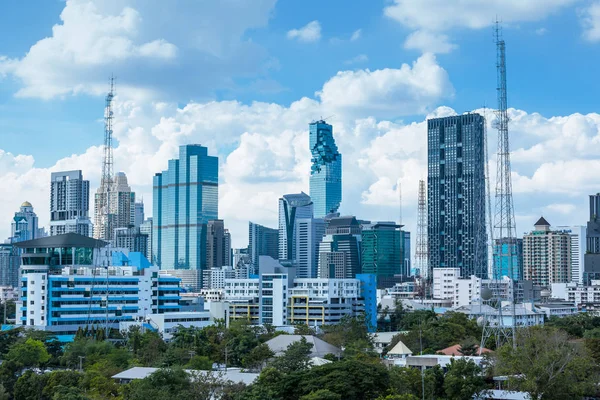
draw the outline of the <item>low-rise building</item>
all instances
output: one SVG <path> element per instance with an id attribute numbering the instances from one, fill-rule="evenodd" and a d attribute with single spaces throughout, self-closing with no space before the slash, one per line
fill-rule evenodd
<path id="1" fill-rule="evenodd" d="M 514 309 L 515 321 L 512 317 L 513 312 L 511 305 L 503 305 L 501 310 L 492 307 L 486 304 L 475 304 L 457 307 L 452 309 L 452 311 L 467 314 L 470 318 L 477 319 L 478 322 L 488 324 L 492 326 L 519 327 L 542 325 L 544 324 L 546 314 L 542 311 L 538 310 L 530 303 L 514 304 Z"/>

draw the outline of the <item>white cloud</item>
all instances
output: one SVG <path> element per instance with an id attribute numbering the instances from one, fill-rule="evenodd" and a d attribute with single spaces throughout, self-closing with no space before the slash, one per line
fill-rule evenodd
<path id="1" fill-rule="evenodd" d="M 600 41 L 600 1 L 595 1 L 587 7 L 580 11 L 580 18 L 583 29 L 583 38 L 591 42 L 595 42 Z"/>
<path id="2" fill-rule="evenodd" d="M 541 36 L 545 35 L 548 31 L 548 29 L 543 27 L 535 30 L 535 33 L 540 36 Z"/>
<path id="3" fill-rule="evenodd" d="M 357 40 L 361 37 L 362 33 L 362 29 L 357 29 L 356 32 L 355 30 L 351 36 L 350 41 L 355 41 Z"/>
<path id="4" fill-rule="evenodd" d="M 449 42 L 448 36 L 443 34 L 433 33 L 429 31 L 422 30 L 418 30 L 411 33 L 407 38 L 404 44 L 404 48 L 421 50 L 422 52 L 441 53 L 448 53 L 457 48 L 457 45 Z"/>
<path id="5" fill-rule="evenodd" d="M 354 64 L 363 63 L 368 61 L 368 56 L 364 54 L 360 54 L 348 60 L 344 61 L 344 64 L 350 65 Z"/>
<path id="6" fill-rule="evenodd" d="M 303 27 L 298 29 L 293 29 L 287 32 L 288 39 L 296 39 L 301 42 L 315 42 L 321 39 L 321 27 L 320 22 L 316 20 L 309 23 Z"/>
<path id="7" fill-rule="evenodd" d="M 567 215 L 572 213 L 576 210 L 576 206 L 574 204 L 564 203 L 554 203 L 556 204 L 551 204 L 545 207 L 544 206 L 545 211 L 552 214 L 553 213 L 558 213 Z"/>
<path id="8" fill-rule="evenodd" d="M 340 112 L 351 112 L 357 115 L 393 116 L 424 114 L 441 100 L 452 96 L 454 92 L 446 71 L 438 65 L 434 55 L 426 53 L 414 62 L 412 67 L 407 64 L 403 64 L 400 69 L 394 69 L 346 71 L 341 71 L 325 83 L 318 95 L 325 106 Z"/>

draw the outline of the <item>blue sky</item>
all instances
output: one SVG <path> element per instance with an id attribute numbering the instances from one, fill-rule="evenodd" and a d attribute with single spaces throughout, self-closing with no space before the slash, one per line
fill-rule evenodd
<path id="1" fill-rule="evenodd" d="M 0 237 L 7 236 L 9 218 L 23 200 L 32 201 L 43 223 L 47 223 L 47 181 L 52 170 L 81 167 L 95 190 L 100 172 L 104 95 L 111 72 L 118 76 L 116 168 L 127 173 L 129 181 L 151 207 L 151 175 L 163 169 L 180 143 L 204 143 L 220 160 L 220 213 L 233 230 L 235 245 L 245 245 L 247 220 L 275 225 L 277 197 L 285 192 L 308 191 L 308 156 L 307 123 L 314 118 L 331 115 L 338 144 L 344 153 L 344 196 L 342 212 L 375 219 L 398 219 L 398 182 L 402 186 L 405 224 L 413 231 L 417 181 L 426 175 L 424 121 L 427 116 L 466 112 L 496 105 L 496 77 L 492 22 L 496 16 L 502 19 L 507 47 L 509 100 L 514 156 L 514 183 L 518 230 L 525 232 L 542 213 L 554 224 L 584 224 L 586 194 L 598 191 L 600 180 L 591 174 L 598 165 L 600 117 L 595 113 L 600 85 L 596 72 L 600 56 L 600 2 L 596 0 L 494 0 L 278 1 L 274 0 L 209 2 L 121 0 L 7 2 L 0 19 L 0 109 L 0 190 L 5 192 L 0 219 Z M 249 202 L 243 208 L 239 203 L 240 195 Z M 496 141 L 490 129 L 490 144 Z"/>

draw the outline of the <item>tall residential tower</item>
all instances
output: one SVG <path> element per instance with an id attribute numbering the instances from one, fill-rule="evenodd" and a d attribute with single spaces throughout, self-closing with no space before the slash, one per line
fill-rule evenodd
<path id="1" fill-rule="evenodd" d="M 89 205 L 89 181 L 83 179 L 82 170 L 69 171 L 55 172 L 51 174 L 50 213 L 50 236 L 58 235 L 68 233 L 76 233 L 87 236 L 92 236 L 92 223 L 88 217 Z"/>
<path id="2" fill-rule="evenodd" d="M 342 198 L 342 157 L 338 150 L 333 137 L 333 128 L 323 120 L 313 122 L 309 124 L 309 144 L 312 157 L 311 162 L 310 189 L 310 196 L 314 204 L 314 218 L 322 218 L 329 214 L 337 212 L 339 208 Z"/>

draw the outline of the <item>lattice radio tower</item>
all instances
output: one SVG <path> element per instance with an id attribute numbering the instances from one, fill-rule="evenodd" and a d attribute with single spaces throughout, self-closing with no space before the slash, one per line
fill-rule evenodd
<path id="1" fill-rule="evenodd" d="M 430 278 L 429 269 L 429 255 L 427 231 L 427 202 L 425 181 L 420 179 L 419 184 L 418 199 L 417 222 L 417 228 L 416 249 L 415 258 L 416 268 L 419 270 L 421 277 L 427 280 Z"/>
<path id="2" fill-rule="evenodd" d="M 495 192 L 495 210 L 493 226 L 493 234 L 495 251 L 494 268 L 494 282 L 498 282 L 502 275 L 503 265 L 506 265 L 506 271 L 511 281 L 512 289 L 508 290 L 509 298 L 503 297 L 498 287 L 492 297 L 498 310 L 498 318 L 495 324 L 488 323 L 484 317 L 484 330 L 481 344 L 482 348 L 488 337 L 495 336 L 497 346 L 510 342 L 516 348 L 515 321 L 515 307 L 514 296 L 515 288 L 513 264 L 517 257 L 517 241 L 512 191 L 510 153 L 508 125 L 506 70 L 505 42 L 502 37 L 501 25 L 496 20 L 495 29 L 495 40 L 497 48 L 497 93 L 498 107 L 494 124 L 498 131 L 497 168 L 497 176 Z M 509 325 L 504 324 L 503 312 L 511 316 Z M 510 302 L 509 306 L 503 311 L 502 305 L 502 300 Z"/>
<path id="3" fill-rule="evenodd" d="M 112 104 L 115 93 L 115 79 L 112 75 L 109 80 L 109 91 L 105 99 L 104 128 L 104 139 L 103 154 L 102 173 L 100 185 L 100 190 L 98 191 L 96 205 L 97 212 L 96 223 L 96 231 L 94 237 L 106 240 L 112 238 L 111 197 L 111 192 L 114 180 L 113 161 L 113 147 L 112 143 L 113 127 L 113 109 Z"/>

